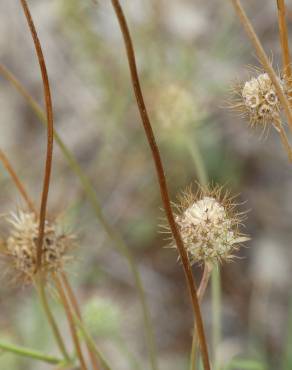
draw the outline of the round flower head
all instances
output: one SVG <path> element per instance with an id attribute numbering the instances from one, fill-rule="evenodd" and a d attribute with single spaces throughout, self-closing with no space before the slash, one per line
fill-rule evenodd
<path id="1" fill-rule="evenodd" d="M 31 212 L 18 211 L 17 213 L 11 213 L 7 220 L 11 226 L 10 233 L 4 244 L 4 253 L 9 259 L 13 268 L 17 271 L 20 278 L 25 282 L 30 282 L 34 277 L 36 269 L 37 251 L 38 229 L 39 223 L 35 214 Z M 67 251 L 74 245 L 74 235 L 62 233 L 60 226 L 55 222 L 46 221 L 43 243 L 42 264 L 42 270 L 45 275 L 62 270 L 65 264 L 71 257 L 66 255 Z"/>
<path id="2" fill-rule="evenodd" d="M 159 125 L 163 129 L 162 132 L 165 135 L 170 135 L 177 136 L 173 133 L 178 133 L 188 128 L 192 124 L 196 124 L 203 118 L 198 107 L 198 101 L 194 100 L 192 94 L 184 87 L 178 84 L 172 83 L 167 83 L 155 94 L 155 99 L 153 102 L 154 110 L 154 114 Z"/>
<path id="3" fill-rule="evenodd" d="M 267 124 L 274 124 L 276 118 L 278 118 L 281 110 L 281 105 L 274 86 L 268 74 L 266 73 L 259 73 L 258 75 L 243 83 L 239 83 L 234 87 L 233 91 L 236 95 L 236 102 L 231 106 L 249 119 L 250 124 L 252 127 L 259 125 L 265 128 Z M 289 84 L 285 77 L 278 77 L 279 83 L 283 92 L 289 100 L 290 96 Z"/>
<path id="4" fill-rule="evenodd" d="M 176 206 L 179 212 L 176 216 L 176 221 L 179 227 L 183 242 L 188 253 L 191 262 L 208 263 L 217 263 L 226 260 L 230 260 L 233 256 L 234 251 L 238 249 L 241 243 L 250 239 L 239 231 L 239 227 L 243 220 L 243 213 L 236 213 L 235 209 L 237 205 L 233 202 L 235 197 L 231 198 L 227 192 L 223 193 L 222 188 L 217 187 L 212 190 L 200 189 L 195 195 L 190 189 L 186 191 L 180 199 L 180 205 Z"/>

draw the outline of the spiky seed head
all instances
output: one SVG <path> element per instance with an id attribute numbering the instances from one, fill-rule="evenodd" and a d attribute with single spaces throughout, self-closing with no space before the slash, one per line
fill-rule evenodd
<path id="1" fill-rule="evenodd" d="M 9 267 L 11 267 L 16 271 L 19 278 L 26 283 L 32 281 L 36 270 L 38 230 L 39 222 L 35 214 L 31 212 L 27 212 L 19 210 L 17 213 L 11 213 L 7 219 L 11 227 L 9 235 L 4 244 L 4 253 L 10 262 Z M 72 234 L 63 232 L 60 225 L 56 222 L 52 222 L 46 221 L 43 241 L 42 270 L 45 276 L 58 271 L 63 270 L 65 263 L 73 258 L 66 254 L 75 244 L 75 238 Z"/>
<path id="2" fill-rule="evenodd" d="M 190 188 L 180 199 L 180 205 L 176 208 L 180 211 L 176 216 L 176 221 L 179 227 L 182 238 L 190 259 L 191 263 L 208 263 L 215 264 L 222 261 L 232 259 L 234 251 L 238 249 L 241 244 L 249 239 L 245 234 L 240 233 L 239 227 L 242 222 L 244 217 L 243 213 L 236 213 L 236 207 L 237 205 L 227 192 L 223 192 L 222 188 L 217 187 L 212 190 L 204 189 L 200 189 L 195 195 Z"/>
<path id="3" fill-rule="evenodd" d="M 248 118 L 251 126 L 253 127 L 257 125 L 266 128 L 266 124 L 273 124 L 276 118 L 278 118 L 281 110 L 281 105 L 274 86 L 268 74 L 264 72 L 260 72 L 256 77 L 251 77 L 248 81 L 236 84 L 233 89 L 233 92 L 236 96 L 235 101 L 230 105 L 235 109 Z M 290 83 L 285 76 L 277 78 L 284 94 L 290 99 Z"/>

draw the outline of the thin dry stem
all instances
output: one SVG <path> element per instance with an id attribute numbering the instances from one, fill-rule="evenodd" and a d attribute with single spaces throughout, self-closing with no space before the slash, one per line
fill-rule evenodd
<path id="1" fill-rule="evenodd" d="M 96 195 L 93 184 L 90 181 L 68 148 L 62 140 L 56 130 L 54 130 L 54 137 L 56 141 L 73 171 L 78 177 L 86 195 L 92 206 L 98 220 L 101 224 L 109 238 L 114 242 L 113 245 L 127 260 L 131 271 L 133 275 L 135 284 L 138 292 L 142 308 L 146 341 L 147 343 L 152 364 L 152 369 L 157 370 L 156 363 L 156 348 L 150 314 L 140 274 L 130 250 L 119 233 L 114 229 L 106 219 L 103 213 L 102 208 Z M 46 118 L 45 114 L 40 106 L 16 77 L 4 66 L 0 64 L 0 73 L 7 79 L 26 100 L 42 123 L 46 124 Z"/>
<path id="2" fill-rule="evenodd" d="M 275 117 L 274 124 L 275 127 L 279 133 L 282 143 L 284 147 L 287 152 L 290 162 L 292 162 L 292 150 L 290 145 L 285 131 L 282 125 L 279 117 Z"/>
<path id="3" fill-rule="evenodd" d="M 46 65 L 41 46 L 33 20 L 28 6 L 26 0 L 20 0 L 34 43 L 35 49 L 39 63 L 42 77 L 43 84 L 47 118 L 47 148 L 46 155 L 45 172 L 44 176 L 39 219 L 39 234 L 37 244 L 37 259 L 36 270 L 40 269 L 42 258 L 42 249 L 44 233 L 46 215 L 47 201 L 48 197 L 52 165 L 53 147 L 53 112 L 51 95 L 49 82 Z"/>
<path id="4" fill-rule="evenodd" d="M 3 151 L 0 148 L 0 159 L 7 171 L 10 175 L 17 188 L 27 204 L 30 210 L 36 214 L 37 214 L 37 212 L 35 206 L 33 202 L 30 198 L 24 186 L 14 170 L 10 162 Z"/>
<path id="5" fill-rule="evenodd" d="M 196 287 L 192 273 L 191 267 L 189 261 L 182 239 L 175 221 L 169 197 L 168 189 L 159 150 L 156 143 L 152 128 L 144 101 L 136 65 L 135 55 L 127 23 L 120 4 L 118 0 L 112 0 L 112 4 L 114 8 L 120 27 L 123 36 L 126 49 L 133 87 L 135 94 L 137 103 L 147 139 L 150 147 L 155 165 L 159 183 L 162 201 L 171 230 L 177 246 L 184 269 L 186 280 L 191 298 L 197 326 L 199 341 L 201 349 L 204 368 L 206 370 L 210 370 L 209 358 L 203 323 L 197 293 Z"/>
<path id="6" fill-rule="evenodd" d="M 66 314 L 70 329 L 73 340 L 77 355 L 79 359 L 81 368 L 83 370 L 88 370 L 88 369 L 85 362 L 80 343 L 78 335 L 76 329 L 73 316 L 63 287 L 61 282 L 56 274 L 54 276 L 54 280 L 55 284 Z"/>
<path id="7" fill-rule="evenodd" d="M 202 301 L 211 275 L 212 269 L 212 265 L 205 263 L 203 273 L 198 290 L 198 297 L 200 304 Z M 196 362 L 197 342 L 197 334 L 196 325 L 194 325 L 193 332 L 192 346 L 191 353 L 190 366 L 190 370 L 195 370 L 196 368 Z"/>
<path id="8" fill-rule="evenodd" d="M 255 49 L 259 59 L 263 67 L 268 74 L 272 82 L 275 87 L 278 97 L 281 103 L 286 114 L 290 130 L 292 131 L 292 112 L 290 108 L 289 102 L 284 93 L 279 82 L 279 80 L 270 62 L 268 57 L 263 48 L 261 43 L 256 34 L 254 29 L 245 12 L 241 4 L 240 0 L 229 0 L 231 1 L 238 16 L 249 38 Z"/>
<path id="9" fill-rule="evenodd" d="M 277 0 L 278 16 L 278 21 L 280 38 L 282 53 L 282 58 L 283 68 L 284 72 L 287 77 L 287 78 L 290 82 L 291 76 L 290 52 L 289 48 L 288 35 L 288 33 L 286 19 L 286 11 L 285 0 Z"/>
<path id="10" fill-rule="evenodd" d="M 66 275 L 64 272 L 60 272 L 62 282 L 69 298 L 69 300 L 74 310 L 76 315 L 81 322 L 82 322 L 82 318 L 80 309 L 78 303 L 77 299 L 72 288 Z M 90 344 L 86 341 L 87 348 L 92 364 L 94 370 L 99 370 L 99 368 L 95 353 L 93 351 L 90 346 Z"/>

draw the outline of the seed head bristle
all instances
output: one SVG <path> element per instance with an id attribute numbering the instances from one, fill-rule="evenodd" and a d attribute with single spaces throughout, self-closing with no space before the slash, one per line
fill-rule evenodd
<path id="1" fill-rule="evenodd" d="M 236 212 L 238 204 L 234 201 L 236 197 L 232 197 L 229 192 L 224 190 L 222 187 L 217 186 L 212 188 L 200 188 L 194 193 L 190 187 L 179 197 L 179 202 L 177 205 L 176 221 L 179 227 L 182 238 L 190 259 L 191 263 L 210 263 L 215 264 L 219 262 L 230 260 L 234 257 L 234 253 L 244 241 L 250 240 L 248 236 L 240 232 L 240 228 L 245 218 L 245 212 Z"/>
<path id="2" fill-rule="evenodd" d="M 257 75 L 244 82 L 237 82 L 232 89 L 232 102 L 230 106 L 233 110 L 237 111 L 240 115 L 248 119 L 251 127 L 260 127 L 264 129 L 275 123 L 275 119 L 278 119 L 282 109 L 280 101 L 277 95 L 276 90 L 268 74 L 262 71 L 261 72 L 256 69 Z M 288 99 L 291 99 L 291 93 L 290 89 L 291 83 L 285 75 L 280 76 L 278 77 L 281 88 Z"/>
<path id="3" fill-rule="evenodd" d="M 17 278 L 26 283 L 31 282 L 34 277 L 36 269 L 38 230 L 38 220 L 35 214 L 31 212 L 27 212 L 20 210 L 16 213 L 12 213 L 8 216 L 7 220 L 11 227 L 9 235 L 4 242 L 2 254 L 6 256 L 9 262 L 9 269 L 16 272 Z M 45 277 L 53 273 L 64 269 L 65 264 L 74 257 L 68 256 L 67 253 L 71 248 L 75 246 L 75 236 L 69 233 L 65 233 L 57 222 L 50 222 L 47 220 L 45 224 L 45 230 L 43 246 L 42 263 L 42 271 Z M 15 273 L 12 274 L 15 278 Z"/>

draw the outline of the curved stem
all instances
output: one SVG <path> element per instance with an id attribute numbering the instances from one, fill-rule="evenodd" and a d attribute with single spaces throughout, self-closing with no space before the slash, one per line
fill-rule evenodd
<path id="1" fill-rule="evenodd" d="M 26 347 L 21 346 L 17 346 L 13 344 L 0 341 L 0 349 L 1 351 L 10 352 L 20 356 L 29 358 L 35 360 L 37 360 L 52 364 L 60 364 L 64 361 L 62 359 L 52 356 L 43 353 Z"/>
<path id="2" fill-rule="evenodd" d="M 83 355 L 80 343 L 76 329 L 73 317 L 69 304 L 67 300 L 66 294 L 62 285 L 57 275 L 54 275 L 54 280 L 60 299 L 65 310 L 69 325 L 74 344 L 78 358 L 79 358 L 80 365 L 82 370 L 87 370 L 87 368 Z"/>
<path id="3" fill-rule="evenodd" d="M 67 362 L 70 362 L 70 357 L 66 349 L 61 335 L 56 322 L 50 309 L 45 290 L 43 279 L 41 275 L 41 271 L 36 275 L 35 282 L 40 300 L 49 323 L 52 329 L 55 338 L 60 350 Z"/>
<path id="4" fill-rule="evenodd" d="M 13 168 L 4 152 L 0 149 L 0 160 L 3 164 L 9 174 L 10 175 L 18 190 L 24 199 L 28 206 L 30 210 L 36 214 L 37 214 L 37 212 L 35 206 L 33 202 L 30 198 L 23 185 Z"/>
<path id="5" fill-rule="evenodd" d="M 66 360 L 68 361 L 70 360 L 69 356 L 67 352 L 56 322 L 50 309 L 48 301 L 46 295 L 44 284 L 42 276 L 38 273 L 34 281 L 39 295 L 40 300 L 49 323 L 51 327 L 57 343 L 59 347 L 61 352 Z M 35 212 L 35 207 L 26 190 L 24 186 L 14 170 L 11 164 L 5 154 L 0 150 L 0 159 L 9 173 L 16 186 L 20 192 L 27 204 L 29 208 L 32 212 Z"/>
<path id="6" fill-rule="evenodd" d="M 143 318 L 146 340 L 152 363 L 155 364 L 156 353 L 155 342 L 150 314 L 140 274 L 133 256 L 129 248 L 121 236 L 110 223 L 106 219 L 92 183 L 83 170 L 69 149 L 55 130 L 54 131 L 54 137 L 69 165 L 79 179 L 85 193 L 94 211 L 96 217 L 106 233 L 109 239 L 113 241 L 113 245 L 126 259 L 129 265 L 139 297 L 142 308 Z M 39 105 L 27 91 L 24 87 L 7 68 L 0 64 L 0 73 L 13 84 L 17 90 L 26 100 L 40 120 L 44 124 L 46 124 L 46 117 L 42 109 Z"/>
<path id="7" fill-rule="evenodd" d="M 63 271 L 59 274 L 61 275 L 61 279 L 63 283 L 65 290 L 69 298 L 69 300 L 73 308 L 75 313 L 80 321 L 82 321 L 81 311 L 80 310 L 77 299 L 66 275 Z M 99 368 L 96 357 L 95 353 L 92 350 L 88 342 L 86 340 L 86 343 L 88 351 L 89 356 L 94 370 L 99 370 Z"/>
<path id="8" fill-rule="evenodd" d="M 258 55 L 259 59 L 270 78 L 276 90 L 279 99 L 281 103 L 286 114 L 290 130 L 292 131 L 292 113 L 289 102 L 283 91 L 278 78 L 269 60 L 267 55 L 264 50 L 261 43 L 256 34 L 253 27 L 246 14 L 241 4 L 240 0 L 230 0 L 232 3 L 237 15 L 241 22 L 246 32 Z"/>
<path id="9" fill-rule="evenodd" d="M 132 81 L 137 103 L 147 139 L 151 150 L 156 169 L 163 204 L 169 224 L 181 258 L 190 295 L 195 316 L 203 362 L 204 368 L 206 370 L 210 370 L 210 365 L 203 323 L 195 284 L 187 254 L 177 226 L 173 214 L 169 197 L 168 189 L 159 150 L 156 143 L 152 128 L 144 101 L 136 65 L 135 55 L 130 34 L 125 17 L 120 4 L 118 0 L 111 0 L 114 9 L 118 20 L 125 44 Z"/>
<path id="10" fill-rule="evenodd" d="M 280 38 L 282 54 L 282 59 L 283 69 L 289 81 L 290 81 L 291 77 L 291 72 L 290 55 L 288 37 L 288 33 L 286 19 L 286 11 L 285 0 L 277 0 L 278 16 L 278 21 Z"/>
<path id="11" fill-rule="evenodd" d="M 45 100 L 47 117 L 47 149 L 46 156 L 45 171 L 43 183 L 43 189 L 42 193 L 39 220 L 39 232 L 37 244 L 37 260 L 36 271 L 40 268 L 42 260 L 42 248 L 44 233 L 47 203 L 50 181 L 52 164 L 53 148 L 53 112 L 49 81 L 45 62 L 41 46 L 34 23 L 29 10 L 26 0 L 20 0 L 23 9 L 31 34 L 34 44 L 41 72 L 43 83 Z"/>

